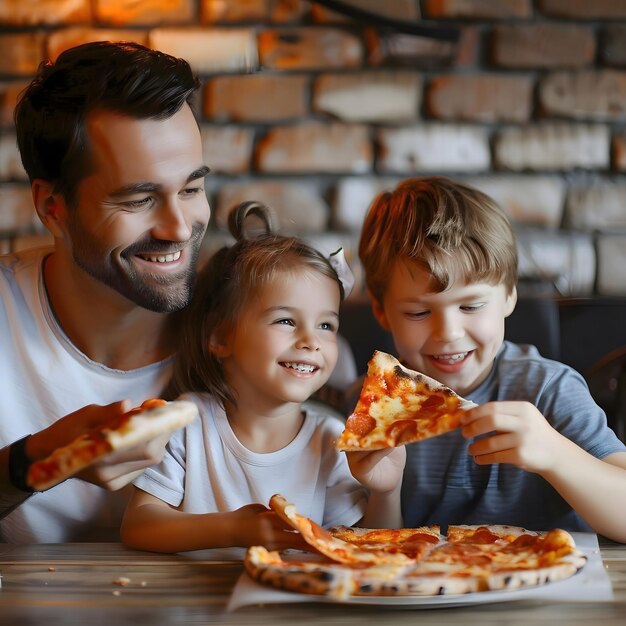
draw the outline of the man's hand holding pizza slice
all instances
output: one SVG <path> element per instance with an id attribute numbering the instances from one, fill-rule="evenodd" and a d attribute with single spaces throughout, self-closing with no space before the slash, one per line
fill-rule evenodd
<path id="1" fill-rule="evenodd" d="M 145 442 L 137 444 L 128 449 L 110 453 L 100 461 L 95 462 L 77 474 L 76 478 L 95 484 L 109 491 L 115 491 L 121 489 L 130 483 L 147 468 L 159 464 L 162 460 L 166 446 L 172 434 L 168 432 Z"/>
<path id="2" fill-rule="evenodd" d="M 43 491 L 71 477 L 77 477 L 110 490 L 120 489 L 130 482 L 147 467 L 160 462 L 166 444 L 173 432 L 191 422 L 197 415 L 197 408 L 193 403 L 182 401 L 167 402 L 159 399 L 149 399 L 139 407 L 132 408 L 127 400 L 103 406 L 89 405 L 60 419 L 46 429 L 28 438 L 25 445 L 25 455 L 31 462 L 23 477 L 27 487 L 35 491 Z"/>

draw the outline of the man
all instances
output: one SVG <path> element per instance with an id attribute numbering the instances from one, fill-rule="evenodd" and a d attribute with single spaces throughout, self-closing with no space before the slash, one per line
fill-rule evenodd
<path id="1" fill-rule="evenodd" d="M 69 480 L 46 492 L 30 495 L 23 480 L 28 464 L 66 443 L 86 429 L 147 399 L 159 396 L 169 376 L 175 316 L 191 299 L 198 255 L 210 214 L 203 181 L 209 170 L 203 163 L 200 133 L 189 102 L 199 85 L 187 62 L 133 43 L 93 42 L 67 50 L 53 63 L 44 63 L 16 106 L 15 118 L 20 155 L 30 180 L 35 210 L 54 239 L 54 248 L 31 250 L 0 258 L 0 517 L 0 542 L 53 542 L 116 539 L 127 496 L 123 487 L 147 466 L 160 461 L 166 441 L 161 439 L 123 454 L 119 453 L 79 476 L 84 480 Z"/>

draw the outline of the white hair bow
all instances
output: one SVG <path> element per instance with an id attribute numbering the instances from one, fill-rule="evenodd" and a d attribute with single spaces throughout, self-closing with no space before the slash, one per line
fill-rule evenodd
<path id="1" fill-rule="evenodd" d="M 337 274 L 339 280 L 343 288 L 344 295 L 344 299 L 348 297 L 352 290 L 355 282 L 354 276 L 346 260 L 343 248 L 340 248 L 329 255 L 329 262 Z"/>

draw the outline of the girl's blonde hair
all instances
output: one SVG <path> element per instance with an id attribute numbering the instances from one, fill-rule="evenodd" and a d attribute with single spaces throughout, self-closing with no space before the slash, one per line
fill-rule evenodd
<path id="1" fill-rule="evenodd" d="M 170 398 L 187 391 L 209 392 L 223 403 L 236 404 L 235 394 L 226 381 L 221 361 L 210 349 L 211 338 L 217 334 L 225 335 L 233 329 L 241 312 L 249 301 L 276 278 L 278 274 L 299 267 L 314 271 L 336 281 L 342 300 L 344 296 L 342 284 L 327 257 L 298 238 L 282 236 L 274 233 L 268 208 L 257 202 L 245 202 L 234 208 L 229 215 L 229 230 L 236 240 L 232 246 L 223 248 L 214 254 L 199 275 L 191 304 L 182 314 L 181 336 L 174 361 L 173 375 L 166 395 Z M 262 225 L 261 230 L 247 232 L 246 223 L 251 216 L 259 218 Z"/>
<path id="2" fill-rule="evenodd" d="M 365 218 L 359 245 L 359 256 L 364 269 L 368 289 L 377 302 L 382 302 L 392 268 L 398 260 L 409 260 L 419 263 L 432 275 L 434 287 L 437 291 L 444 291 L 456 278 L 470 282 L 486 282 L 492 284 L 504 284 L 509 295 L 516 286 L 518 261 L 515 236 L 508 218 L 490 197 L 472 187 L 441 177 L 407 179 L 402 182 L 393 191 L 381 193 L 374 199 Z"/>

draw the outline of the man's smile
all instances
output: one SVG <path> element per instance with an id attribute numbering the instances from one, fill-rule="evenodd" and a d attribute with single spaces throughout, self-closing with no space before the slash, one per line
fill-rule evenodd
<path id="1" fill-rule="evenodd" d="M 181 255 L 181 250 L 173 253 L 153 255 L 143 254 L 139 254 L 138 256 L 143 259 L 150 262 L 159 263 L 167 263 L 175 261 L 179 259 Z"/>

